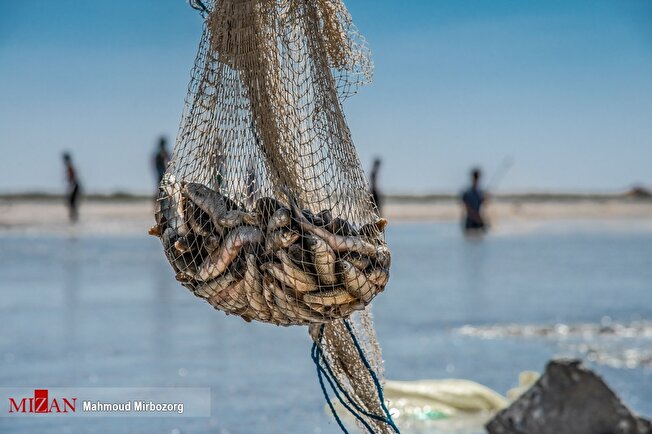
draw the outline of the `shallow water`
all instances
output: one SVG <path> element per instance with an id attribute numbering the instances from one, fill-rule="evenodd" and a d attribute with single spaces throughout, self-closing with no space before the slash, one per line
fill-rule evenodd
<path id="1" fill-rule="evenodd" d="M 309 353 L 311 343 L 304 328 L 284 328 L 252 323 L 218 313 L 177 284 L 156 239 L 148 237 L 32 237 L 6 233 L 0 236 L 0 317 L 4 326 L 0 337 L 0 386 L 61 387 L 210 386 L 212 393 L 212 418 L 191 419 L 137 418 L 127 419 L 0 419 L 1 432 L 89 432 L 334 433 L 340 432 L 326 412 Z M 465 240 L 455 224 L 442 223 L 396 223 L 387 230 L 394 260 L 390 285 L 374 304 L 376 327 L 385 354 L 387 378 L 402 380 L 429 378 L 469 378 L 503 393 L 516 385 L 520 370 L 542 371 L 546 361 L 555 354 L 581 356 L 638 412 L 652 417 L 652 366 L 643 358 L 634 364 L 612 362 L 629 353 L 649 354 L 652 337 L 645 333 L 614 334 L 502 333 L 510 323 L 518 331 L 529 325 L 559 331 L 559 325 L 599 329 L 604 323 L 628 326 L 652 319 L 652 231 L 642 222 L 557 221 L 531 226 L 502 226 L 483 240 Z"/>

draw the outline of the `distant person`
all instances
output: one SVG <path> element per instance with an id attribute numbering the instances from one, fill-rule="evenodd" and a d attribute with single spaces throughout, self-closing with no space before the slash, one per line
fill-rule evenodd
<path id="1" fill-rule="evenodd" d="M 379 190 L 378 185 L 378 181 L 379 171 L 381 164 L 381 158 L 375 158 L 373 164 L 370 175 L 370 182 L 371 194 L 373 202 L 379 214 L 382 214 L 382 199 Z"/>
<path id="2" fill-rule="evenodd" d="M 62 154 L 65 167 L 65 173 L 67 185 L 66 202 L 69 209 L 69 217 L 71 222 L 76 222 L 78 219 L 78 213 L 79 197 L 81 193 L 81 187 L 76 170 L 72 162 L 71 154 L 67 153 Z"/>
<path id="3" fill-rule="evenodd" d="M 485 220 L 483 217 L 482 210 L 483 205 L 486 199 L 486 195 L 480 187 L 480 183 L 481 173 L 480 169 L 476 168 L 471 171 L 471 186 L 461 194 L 461 198 L 464 208 L 465 213 L 464 226 L 465 233 L 482 232 L 486 231 L 487 227 Z"/>
<path id="4" fill-rule="evenodd" d="M 154 164 L 156 172 L 158 185 L 162 180 L 164 175 L 168 164 L 170 160 L 169 154 L 167 150 L 167 141 L 165 137 L 161 137 L 159 140 L 158 148 L 154 156 Z"/>

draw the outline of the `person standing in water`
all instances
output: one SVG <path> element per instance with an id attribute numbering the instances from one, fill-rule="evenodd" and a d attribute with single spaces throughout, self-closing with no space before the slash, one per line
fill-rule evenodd
<path id="1" fill-rule="evenodd" d="M 156 172 L 157 178 L 157 186 L 160 184 L 167 168 L 170 158 L 169 154 L 167 150 L 167 141 L 165 137 L 161 137 L 159 140 L 158 149 L 154 156 L 154 164 Z"/>
<path id="2" fill-rule="evenodd" d="M 74 223 L 78 220 L 78 212 L 79 198 L 81 191 L 81 187 L 76 170 L 72 162 L 71 154 L 67 153 L 62 154 L 65 168 L 65 173 L 67 185 L 66 202 L 69 209 L 69 215 L 70 221 Z"/>
<path id="3" fill-rule="evenodd" d="M 371 196 L 378 213 L 382 215 L 382 199 L 379 191 L 378 184 L 378 175 L 381 164 L 380 158 L 375 158 L 373 164 L 372 169 L 370 175 L 370 180 Z"/>
<path id="4" fill-rule="evenodd" d="M 471 172 L 471 186 L 461 194 L 461 199 L 465 213 L 465 217 L 463 227 L 466 233 L 482 232 L 486 231 L 487 227 L 485 220 L 482 213 L 482 208 L 486 198 L 486 194 L 480 187 L 481 170 L 475 167 Z"/>

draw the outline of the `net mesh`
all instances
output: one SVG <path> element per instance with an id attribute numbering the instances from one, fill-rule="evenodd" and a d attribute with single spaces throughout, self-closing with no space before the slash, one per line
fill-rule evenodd
<path id="1" fill-rule="evenodd" d="M 162 181 L 155 214 L 156 224 L 149 232 L 161 238 L 165 253 L 180 283 L 218 309 L 245 319 L 284 325 L 326 325 L 319 343 L 339 380 L 369 411 L 382 413 L 359 361 L 355 359 L 349 334 L 344 329 L 342 320 L 359 311 L 353 324 L 373 367 L 382 372 L 382 362 L 366 305 L 385 287 L 389 277 L 390 254 L 382 234 L 386 221 L 378 216 L 340 104 L 370 80 L 373 68 L 368 49 L 341 0 L 217 0 L 201 4 L 206 9 L 204 27 L 190 83 L 180 129 L 170 165 Z"/>

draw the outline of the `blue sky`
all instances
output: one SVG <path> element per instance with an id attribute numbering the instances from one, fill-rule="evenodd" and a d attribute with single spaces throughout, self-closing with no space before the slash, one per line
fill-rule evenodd
<path id="1" fill-rule="evenodd" d="M 367 168 L 375 154 L 384 157 L 381 185 L 388 192 L 457 191 L 466 181 L 469 166 L 481 165 L 489 177 L 507 157 L 514 163 L 496 189 L 502 191 L 618 191 L 638 182 L 652 186 L 652 4 L 651 0 L 575 1 L 384 1 L 359 0 L 346 3 L 357 25 L 370 43 L 376 67 L 374 83 L 345 103 L 347 118 L 363 163 Z M 175 138 L 191 68 L 201 30 L 201 17 L 182 0 L 32 0 L 28 2 L 0 0 L 0 142 L 3 158 L 0 164 L 0 191 L 59 190 L 64 186 L 60 155 L 63 149 L 72 151 L 87 190 L 107 192 L 117 189 L 148 193 L 154 187 L 149 158 L 160 133 Z"/>

